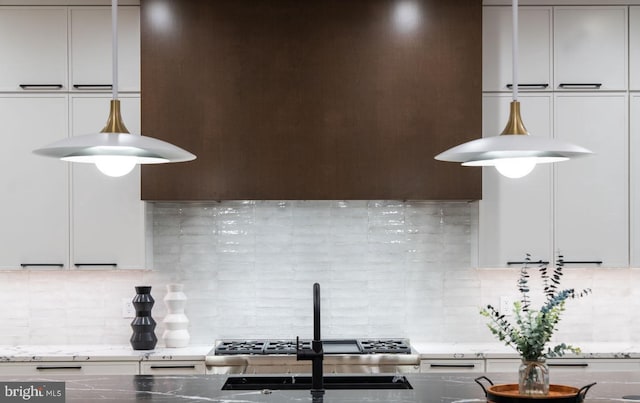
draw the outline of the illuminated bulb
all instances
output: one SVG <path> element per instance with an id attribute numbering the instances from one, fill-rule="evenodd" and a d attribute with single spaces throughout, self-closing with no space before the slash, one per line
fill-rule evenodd
<path id="1" fill-rule="evenodd" d="M 95 156 L 94 159 L 96 167 L 105 175 L 113 177 L 121 177 L 131 172 L 134 168 L 136 166 L 137 158 L 132 156 Z"/>
<path id="2" fill-rule="evenodd" d="M 499 173 L 506 177 L 515 179 L 523 177 L 527 175 L 535 168 L 536 164 L 536 158 L 507 158 L 503 159 L 495 160 L 495 167 Z"/>

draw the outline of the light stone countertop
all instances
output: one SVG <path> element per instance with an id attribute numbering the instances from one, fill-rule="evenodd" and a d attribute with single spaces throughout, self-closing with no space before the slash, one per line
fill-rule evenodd
<path id="1" fill-rule="evenodd" d="M 133 350 L 130 345 L 18 345 L 14 346 L 0 345 L 0 362 L 25 362 L 48 361 L 167 361 L 175 360 L 194 361 L 204 361 L 208 353 L 213 349 L 213 345 L 196 345 L 179 348 L 158 347 L 153 350 Z"/>
<path id="2" fill-rule="evenodd" d="M 520 357 L 515 350 L 510 347 L 498 342 L 492 343 L 433 343 L 417 341 L 411 341 L 412 347 L 415 353 L 419 354 L 421 359 L 485 359 L 490 358 L 505 359 L 512 358 L 516 359 Z M 562 358 L 574 358 L 578 359 L 595 358 L 636 358 L 640 359 L 640 345 L 632 343 L 609 343 L 603 342 L 597 343 L 591 342 L 577 343 L 571 343 L 583 351 L 579 354 L 567 354 Z"/>
<path id="3" fill-rule="evenodd" d="M 128 345 L 20 345 L 14 346 L 0 345 L 0 362 L 74 361 L 205 361 L 207 365 L 231 365 L 245 362 L 249 359 L 257 364 L 267 365 L 269 361 L 275 358 L 283 359 L 288 356 L 271 357 L 267 356 L 215 356 L 212 352 L 214 345 L 194 345 L 181 348 L 158 347 L 153 350 L 134 350 Z M 358 363 L 375 364 L 396 363 L 409 364 L 418 359 L 519 359 L 518 353 L 509 347 L 499 343 L 436 343 L 417 341 L 412 341 L 413 354 L 398 356 L 384 354 L 357 356 L 328 356 L 327 360 L 337 364 L 354 364 Z M 564 357 L 577 359 L 592 358 L 612 359 L 617 358 L 640 359 L 640 345 L 629 343 L 574 343 L 583 350 L 579 355 L 569 354 Z M 296 361 L 293 355 L 290 360 Z"/>

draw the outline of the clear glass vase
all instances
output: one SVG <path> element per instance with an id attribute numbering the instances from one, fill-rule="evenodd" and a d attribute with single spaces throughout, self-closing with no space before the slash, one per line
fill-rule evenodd
<path id="1" fill-rule="evenodd" d="M 519 368 L 519 394 L 528 396 L 535 395 L 539 395 L 543 396 L 548 394 L 549 390 L 549 372 L 548 367 L 544 359 L 541 358 L 537 360 L 523 360 Z"/>

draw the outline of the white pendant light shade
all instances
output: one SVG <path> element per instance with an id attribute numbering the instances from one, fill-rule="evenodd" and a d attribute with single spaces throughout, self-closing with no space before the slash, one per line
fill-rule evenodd
<path id="1" fill-rule="evenodd" d="M 195 159 L 195 155 L 181 148 L 167 142 L 155 138 L 130 134 L 123 121 L 120 111 L 120 102 L 117 98 L 118 93 L 117 34 L 117 0 L 112 0 L 113 67 L 112 68 L 113 82 L 112 86 L 113 98 L 110 102 L 110 111 L 106 125 L 101 132 L 65 138 L 33 151 L 36 154 L 59 159 L 75 163 L 94 163 L 99 170 L 106 175 L 116 177 L 125 175 L 132 171 L 137 164 L 154 164 L 189 161 Z"/>
<path id="2" fill-rule="evenodd" d="M 50 144 L 40 149 L 34 150 L 34 154 L 58 158 L 69 162 L 88 163 L 105 163 L 110 157 L 114 161 L 119 161 L 124 163 L 128 161 L 134 164 L 154 164 L 172 162 L 181 162 L 195 159 L 195 155 L 183 149 L 161 140 L 144 136 L 134 135 L 127 133 L 95 133 L 68 138 Z"/>
<path id="3" fill-rule="evenodd" d="M 509 119 L 504 131 L 500 135 L 473 140 L 454 147 L 439 154 L 434 158 L 438 160 L 462 163 L 463 166 L 495 166 L 502 175 L 512 178 L 519 178 L 525 176 L 533 170 L 536 164 L 558 162 L 591 154 L 586 148 L 566 142 L 545 137 L 529 135 L 521 120 L 519 102 L 512 100 Z"/>
<path id="4" fill-rule="evenodd" d="M 461 163 L 465 166 L 494 166 L 502 159 L 514 160 L 519 159 L 525 159 L 539 163 L 545 163 L 558 162 L 577 157 L 590 154 L 590 151 L 582 147 L 569 143 L 539 136 L 523 135 L 509 135 L 504 134 L 500 135 L 473 140 L 454 147 L 439 154 L 434 158 L 437 160 Z"/>
<path id="5" fill-rule="evenodd" d="M 66 161 L 80 163 L 94 163 L 105 174 L 111 176 L 121 176 L 127 174 L 138 164 L 153 164 L 188 161 L 197 158 L 193 154 L 181 148 L 164 141 L 150 137 L 129 134 L 120 117 L 120 105 L 118 100 L 111 100 L 111 111 L 106 127 L 99 133 L 88 134 L 62 139 L 34 151 L 35 154 L 56 158 Z"/>
<path id="6" fill-rule="evenodd" d="M 33 151 L 39 155 L 54 157 L 72 162 L 91 163 L 97 162 L 95 157 L 108 156 L 125 157 L 134 158 L 136 162 L 146 164 L 153 163 L 178 162 L 191 160 L 195 158 L 191 153 L 164 141 L 149 137 L 133 135 L 128 133 L 97 133 L 72 137 L 52 143 L 45 147 Z"/>

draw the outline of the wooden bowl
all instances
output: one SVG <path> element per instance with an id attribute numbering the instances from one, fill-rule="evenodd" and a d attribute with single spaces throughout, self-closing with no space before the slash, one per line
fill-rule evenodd
<path id="1" fill-rule="evenodd" d="M 520 395 L 518 384 L 506 384 L 494 385 L 489 378 L 482 376 L 474 380 L 481 386 L 485 393 L 488 403 L 530 403 L 538 401 L 550 401 L 556 403 L 582 403 L 587 392 L 595 383 L 590 384 L 580 388 L 563 385 L 549 385 L 549 393 L 546 395 Z M 484 379 L 492 385 L 487 388 L 479 381 Z"/>

